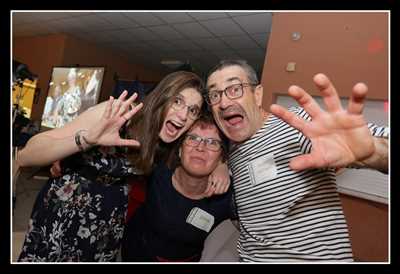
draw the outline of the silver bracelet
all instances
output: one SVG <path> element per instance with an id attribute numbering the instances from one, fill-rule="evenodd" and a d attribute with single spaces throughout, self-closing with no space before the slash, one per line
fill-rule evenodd
<path id="1" fill-rule="evenodd" d="M 81 152 L 85 151 L 85 149 L 84 149 L 80 140 L 81 135 L 81 131 L 82 132 L 85 130 L 80 130 L 76 132 L 75 135 L 75 142 Z"/>
<path id="2" fill-rule="evenodd" d="M 91 147 L 97 144 L 93 143 L 92 143 L 87 140 L 85 136 L 81 135 L 82 132 L 87 132 L 86 128 L 81 130 L 77 131 L 75 135 L 75 142 L 81 152 L 85 151 Z M 86 144 L 87 146 L 88 147 L 84 148 L 81 142 L 81 136 L 83 140 Z"/>

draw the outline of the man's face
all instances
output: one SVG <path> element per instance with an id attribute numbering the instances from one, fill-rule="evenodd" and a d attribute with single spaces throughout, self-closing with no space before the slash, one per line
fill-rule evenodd
<path id="1" fill-rule="evenodd" d="M 243 86 L 243 96 L 235 99 L 229 99 L 223 92 L 221 95 L 221 101 L 218 103 L 211 106 L 212 111 L 216 122 L 220 128 L 231 141 L 239 143 L 249 139 L 262 125 L 263 121 L 261 108 L 262 100 L 262 86 L 258 85 L 257 87 L 251 86 Z M 249 82 L 246 72 L 239 66 L 230 66 L 216 71 L 210 75 L 207 81 L 207 91 L 222 90 L 234 84 L 245 83 L 249 83 Z"/>
<path id="2" fill-rule="evenodd" d="M 200 142 L 199 146 L 190 146 L 184 141 L 180 149 L 181 164 L 183 169 L 189 174 L 196 177 L 202 177 L 209 176 L 216 167 L 221 159 L 222 155 L 222 148 L 218 151 L 213 151 L 208 149 L 204 141 Z M 221 141 L 219 136 L 217 127 L 214 125 L 205 124 L 201 123 L 197 123 L 187 134 L 194 136 L 198 136 L 202 138 L 211 138 L 216 140 Z"/>

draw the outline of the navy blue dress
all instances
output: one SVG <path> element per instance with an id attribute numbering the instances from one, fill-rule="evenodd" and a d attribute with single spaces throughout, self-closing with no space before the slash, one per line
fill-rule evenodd
<path id="1" fill-rule="evenodd" d="M 129 219 L 122 244 L 122 248 L 121 253 L 123 261 L 199 261 L 201 257 L 205 239 L 218 224 L 227 219 L 236 219 L 236 212 L 234 204 L 232 187 L 227 193 L 197 200 L 193 200 L 186 197 L 176 191 L 172 184 L 172 178 L 173 172 L 164 165 L 160 164 L 153 171 L 148 181 L 146 193 L 146 200 L 144 204 L 137 209 L 133 216 Z M 199 208 L 210 214 L 214 217 L 214 222 L 211 228 L 208 232 L 197 227 L 186 221 L 190 213 L 193 208 Z"/>
<path id="2" fill-rule="evenodd" d="M 35 202 L 29 223 L 28 231 L 18 261 L 56 262 L 77 261 L 115 261 L 123 235 L 128 199 L 128 185 L 125 179 L 132 174 L 133 170 L 124 156 L 116 152 L 114 147 L 94 148 L 84 153 L 78 153 L 62 161 L 63 176 L 50 179 L 46 185 L 40 191 Z"/>

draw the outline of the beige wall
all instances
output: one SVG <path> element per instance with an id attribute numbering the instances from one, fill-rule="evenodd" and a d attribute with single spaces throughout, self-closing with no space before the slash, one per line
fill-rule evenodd
<path id="1" fill-rule="evenodd" d="M 13 40 L 13 58 L 27 65 L 31 71 L 39 76 L 38 86 L 41 90 L 38 103 L 33 105 L 31 118 L 34 120 L 40 120 L 43 111 L 47 93 L 48 84 L 50 79 L 53 66 L 66 66 L 78 64 L 82 66 L 105 66 L 105 75 L 99 100 L 102 101 L 110 95 L 114 86 L 114 73 L 117 73 L 120 78 L 127 79 L 137 79 L 143 81 L 159 82 L 165 74 L 161 72 L 148 69 L 141 65 L 129 62 L 116 52 L 99 47 L 93 44 L 65 35 L 58 34 L 56 35 L 51 35 L 21 38 L 17 38 Z"/>
<path id="2" fill-rule="evenodd" d="M 262 77 L 262 84 L 264 88 L 264 107 L 268 108 L 275 99 L 275 94 L 286 94 L 289 86 L 295 84 L 300 86 L 313 95 L 320 95 L 313 83 L 312 79 L 315 74 L 321 72 L 325 73 L 333 82 L 340 95 L 348 97 L 354 84 L 361 81 L 369 86 L 368 99 L 388 99 L 388 13 L 348 13 L 340 12 L 298 13 L 274 13 L 272 19 L 272 27 L 268 45 Z M 286 72 L 286 66 L 288 62 L 296 62 L 296 72 Z M 293 32 L 299 32 L 301 36 L 300 40 L 294 41 L 290 38 Z"/>
<path id="3" fill-rule="evenodd" d="M 274 13 L 271 33 L 267 47 L 267 52 L 261 82 L 264 88 L 263 107 L 268 110 L 270 104 L 274 102 L 277 94 L 287 94 L 287 90 L 290 85 L 295 84 L 300 86 L 313 95 L 320 95 L 312 81 L 312 77 L 319 72 L 327 74 L 333 82 L 340 96 L 348 97 L 354 84 L 361 81 L 366 83 L 369 87 L 368 98 L 388 100 L 388 15 L 383 13 L 329 13 Z M 348 196 L 341 195 L 345 215 L 349 226 L 349 230 L 355 261 L 388 261 L 388 206 Z M 286 72 L 286 66 L 288 62 L 296 62 L 296 68 L 295 72 Z M 301 32 L 301 40 L 294 41 L 290 38 L 293 32 Z"/>

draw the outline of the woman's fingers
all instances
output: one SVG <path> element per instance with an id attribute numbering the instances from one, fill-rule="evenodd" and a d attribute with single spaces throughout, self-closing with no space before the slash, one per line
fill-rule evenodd
<path id="1" fill-rule="evenodd" d="M 121 107 L 120 108 L 118 115 L 121 116 L 128 111 L 132 110 L 134 106 L 133 102 L 137 99 L 138 95 L 139 94 L 135 93 L 133 95 L 128 98 L 125 102 L 123 102 Z"/>
<path id="2" fill-rule="evenodd" d="M 111 95 L 106 105 L 106 107 L 103 113 L 103 118 L 108 119 L 110 117 L 113 103 L 114 99 L 113 95 L 112 97 Z"/>
<path id="3" fill-rule="evenodd" d="M 117 100 L 114 101 L 112 108 L 112 112 L 111 117 L 113 117 L 118 114 L 119 114 L 120 109 L 123 104 L 124 101 L 128 93 L 126 90 L 122 92 L 122 93 Z"/>
<path id="4" fill-rule="evenodd" d="M 140 147 L 140 142 L 134 139 L 120 139 L 118 145 L 121 146 L 127 146 L 136 147 Z"/>
<path id="5" fill-rule="evenodd" d="M 139 103 L 138 105 L 134 106 L 131 110 L 124 114 L 123 115 L 122 117 L 126 120 L 132 119 L 130 118 L 135 114 L 143 107 L 143 103 Z"/>

